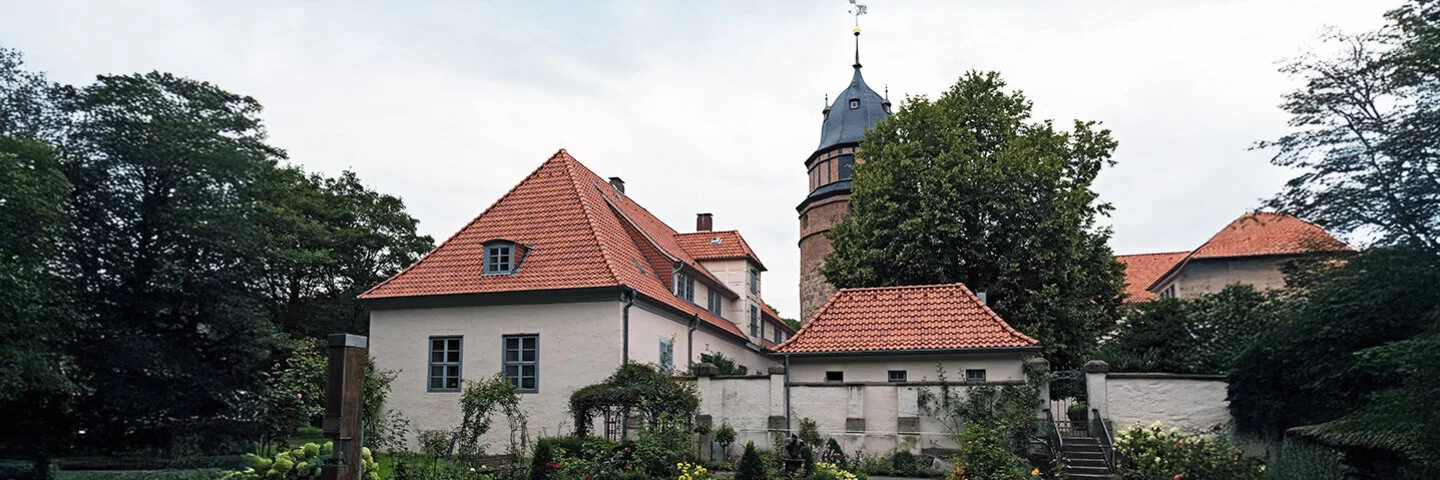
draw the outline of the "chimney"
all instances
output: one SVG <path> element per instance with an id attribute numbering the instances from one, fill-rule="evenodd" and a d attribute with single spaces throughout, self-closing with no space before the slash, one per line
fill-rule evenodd
<path id="1" fill-rule="evenodd" d="M 609 183 L 615 190 L 621 194 L 625 194 L 625 182 L 619 177 L 609 177 Z"/>
<path id="2" fill-rule="evenodd" d="M 696 219 L 696 231 L 711 231 L 713 224 L 713 218 L 711 213 L 698 213 Z"/>

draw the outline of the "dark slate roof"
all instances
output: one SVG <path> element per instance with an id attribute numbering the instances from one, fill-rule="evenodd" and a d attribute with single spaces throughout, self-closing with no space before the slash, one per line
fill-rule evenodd
<path id="1" fill-rule="evenodd" d="M 889 115 L 888 108 L 889 102 L 867 85 L 862 77 L 860 64 L 856 64 L 851 82 L 848 87 L 837 96 L 834 102 L 826 111 L 828 112 L 822 126 L 822 133 L 817 152 L 841 145 L 857 143 L 863 139 L 867 128 L 871 128 Z M 860 103 L 858 109 L 850 109 L 849 104 L 851 99 L 858 99 Z"/>

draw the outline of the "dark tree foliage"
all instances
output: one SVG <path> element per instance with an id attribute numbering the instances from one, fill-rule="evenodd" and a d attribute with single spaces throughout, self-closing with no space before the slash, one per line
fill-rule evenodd
<path id="1" fill-rule="evenodd" d="M 1269 204 L 1315 222 L 1328 229 L 1374 239 L 1383 245 L 1409 245 L 1440 253 L 1440 74 L 1440 3 L 1418 0 L 1388 14 L 1394 26 L 1361 34 L 1334 33 L 1325 38 L 1327 45 L 1336 47 L 1334 52 L 1309 53 L 1286 64 L 1281 71 L 1304 81 L 1305 86 L 1285 96 L 1281 107 L 1291 115 L 1292 132 L 1273 141 L 1260 142 L 1257 147 L 1276 151 L 1273 163 L 1302 171 Z"/>
<path id="2" fill-rule="evenodd" d="M 747 442 L 741 457 L 737 465 L 735 477 L 736 480 L 765 480 L 767 478 L 767 470 L 758 449 L 755 446 L 753 442 Z"/>
<path id="3" fill-rule="evenodd" d="M 938 99 L 910 98 L 896 113 L 867 133 L 863 148 L 864 163 L 855 167 L 852 202 L 854 214 L 829 233 L 835 249 L 822 270 L 828 281 L 843 288 L 964 282 L 971 290 L 987 292 L 991 307 L 1017 329 L 1040 340 L 1058 369 L 1078 366 L 1101 333 L 1108 331 L 1120 314 L 1123 269 L 1106 243 L 1110 232 L 1095 223 L 1111 209 L 1090 187 L 1101 169 L 1110 163 L 1116 142 L 1093 122 L 1075 122 L 1072 131 L 1057 130 L 1051 122 L 1031 120 L 1031 102 L 1019 91 L 1009 91 L 997 73 L 968 73 Z"/>
<path id="4" fill-rule="evenodd" d="M 1406 341 L 1435 329 L 1440 315 L 1440 262 L 1433 255 L 1415 250 L 1379 247 L 1360 254 L 1334 269 L 1326 279 L 1311 286 L 1307 295 L 1286 311 L 1275 327 L 1259 334 L 1238 358 L 1229 376 L 1230 410 L 1241 430 L 1276 438 L 1287 429 L 1331 421 L 1356 410 L 1367 395 L 1404 385 L 1423 369 L 1413 365 L 1386 370 L 1383 362 L 1363 363 L 1366 351 L 1389 344 Z M 1394 354 L 1391 358 L 1408 358 Z"/>
<path id="5" fill-rule="evenodd" d="M 1277 293 L 1259 291 L 1246 285 L 1232 285 L 1219 292 L 1185 300 L 1169 298 L 1130 305 L 1126 319 L 1101 346 L 1096 355 L 1108 363 L 1114 371 L 1133 372 L 1160 372 L 1190 374 L 1213 374 L 1229 372 L 1236 359 L 1255 337 L 1276 324 L 1285 306 Z"/>
<path id="6" fill-rule="evenodd" d="M 23 56 L 20 52 L 0 46 L 0 135 L 31 137 L 52 142 L 61 134 L 66 119 L 57 104 L 56 99 L 65 89 L 49 82 L 43 74 L 25 70 Z"/>
<path id="7" fill-rule="evenodd" d="M 249 219 L 255 177 L 284 154 L 266 143 L 259 117 L 260 105 L 252 98 L 232 94 L 210 84 L 159 73 L 101 77 L 68 100 L 76 125 L 64 167 L 74 187 L 69 198 L 73 228 L 63 260 L 78 268 L 82 313 L 88 322 L 74 351 L 79 368 L 94 374 L 87 383 L 87 394 L 75 412 L 87 426 L 86 440 L 107 445 L 148 445 L 226 448 L 225 426 L 243 420 L 229 416 L 240 405 L 240 392 L 260 390 L 262 370 L 277 338 L 251 282 L 263 272 L 265 231 Z"/>

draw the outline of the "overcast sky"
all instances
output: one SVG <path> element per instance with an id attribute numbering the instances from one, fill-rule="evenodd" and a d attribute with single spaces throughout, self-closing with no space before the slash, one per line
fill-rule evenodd
<path id="1" fill-rule="evenodd" d="M 443 241 L 561 147 L 602 176 L 622 176 L 628 193 L 679 231 L 693 230 L 695 212 L 714 212 L 716 229 L 739 229 L 769 267 L 763 295 L 787 317 L 797 314 L 798 222 L 795 207 L 808 192 L 803 161 L 818 145 L 823 97 L 842 91 L 850 77 L 852 20 L 845 0 L 685 2 L 655 0 L 631 2 L 400 2 L 0 0 L 0 44 L 23 51 L 29 66 L 65 83 L 88 84 L 95 74 L 160 70 L 208 81 L 261 101 L 271 140 L 307 169 L 332 174 L 351 168 L 374 189 L 403 197 L 423 231 Z M 1190 249 L 1274 192 L 1291 176 L 1246 147 L 1284 132 L 1286 117 L 1275 106 L 1294 82 L 1276 72 L 1276 62 L 1314 43 L 1326 25 L 1357 31 L 1383 25 L 1382 13 L 1400 2 L 1388 0 L 1200 1 L 869 1 L 860 51 L 867 81 L 899 103 L 908 95 L 937 95 L 969 69 L 995 70 L 1034 101 L 1036 117 L 1067 125 L 1074 119 L 1102 121 L 1118 138 L 1117 166 L 1102 172 L 1097 190 L 1114 205 L 1112 246 L 1117 254 Z"/>

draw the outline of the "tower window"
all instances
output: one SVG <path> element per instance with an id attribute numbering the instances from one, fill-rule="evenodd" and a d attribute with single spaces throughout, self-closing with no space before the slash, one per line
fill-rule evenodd
<path id="1" fill-rule="evenodd" d="M 851 99 L 849 102 L 849 108 L 852 109 L 858 109 L 860 105 L 860 101 L 857 99 Z"/>
<path id="2" fill-rule="evenodd" d="M 855 160 L 854 154 L 846 154 L 838 157 L 839 180 L 847 180 L 852 177 Z"/>

